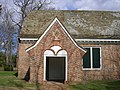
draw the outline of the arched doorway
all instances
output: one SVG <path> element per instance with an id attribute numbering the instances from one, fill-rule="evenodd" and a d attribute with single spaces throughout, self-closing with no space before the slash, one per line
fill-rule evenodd
<path id="1" fill-rule="evenodd" d="M 55 81 L 62 82 L 67 81 L 67 52 L 64 50 L 59 46 L 55 46 L 51 47 L 48 51 L 47 49 L 44 53 L 44 80 L 51 81 Z"/>

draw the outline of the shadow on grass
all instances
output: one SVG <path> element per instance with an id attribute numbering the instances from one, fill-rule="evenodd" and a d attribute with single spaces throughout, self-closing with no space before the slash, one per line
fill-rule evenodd
<path id="1" fill-rule="evenodd" d="M 13 73 L 14 76 L 18 77 L 18 73 L 17 71 L 14 75 Z"/>
<path id="2" fill-rule="evenodd" d="M 18 81 L 8 80 L 9 84 L 12 86 L 14 86 L 18 88 L 19 89 L 25 88 L 24 87 L 24 82 L 20 81 Z"/>
<path id="3" fill-rule="evenodd" d="M 71 90 L 120 90 L 120 80 L 116 81 L 113 81 L 109 80 L 111 81 L 107 80 L 108 81 L 102 80 L 104 81 L 96 81 L 88 82 L 85 84 L 79 83 L 74 85 L 70 85 Z"/>
<path id="4" fill-rule="evenodd" d="M 112 81 L 108 82 L 107 83 L 106 89 L 109 90 L 120 90 L 120 80 L 116 81 Z"/>

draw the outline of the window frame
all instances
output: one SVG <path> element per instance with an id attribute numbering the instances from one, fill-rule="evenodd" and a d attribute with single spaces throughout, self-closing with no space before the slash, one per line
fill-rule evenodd
<path id="1" fill-rule="evenodd" d="M 83 58 L 82 61 L 82 70 L 101 70 L 102 68 L 102 51 L 101 47 L 82 47 L 85 48 L 90 48 L 90 58 L 91 56 L 90 60 L 91 64 L 90 63 L 90 68 L 83 68 Z M 92 52 L 93 48 L 99 48 L 100 50 L 100 68 L 93 68 L 93 56 L 92 58 L 93 54 Z"/>

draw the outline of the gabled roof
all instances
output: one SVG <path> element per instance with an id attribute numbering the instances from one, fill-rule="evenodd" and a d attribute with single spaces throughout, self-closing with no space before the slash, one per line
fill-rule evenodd
<path id="1" fill-rule="evenodd" d="M 29 48 L 26 50 L 27 52 L 32 49 L 36 47 L 43 38 L 47 33 L 56 21 L 57 23 L 58 21 L 58 23 L 62 28 L 67 35 L 77 48 L 81 49 L 82 51 L 86 52 L 83 48 L 78 45 L 70 35 L 66 29 L 58 19 L 57 16 L 52 22 L 41 36 L 34 45 Z"/>
<path id="2" fill-rule="evenodd" d="M 66 10 L 68 11 L 63 10 L 51 11 L 46 11 L 43 10 L 39 11 L 33 11 L 30 13 L 28 15 L 25 20 L 23 24 L 23 28 L 21 32 L 20 33 L 20 37 L 39 37 L 46 29 L 51 21 L 57 16 L 69 32 L 74 38 L 83 38 L 81 39 L 88 38 L 100 38 L 108 39 L 106 38 L 113 39 L 120 39 L 120 11 L 86 11 L 82 11 Z"/>

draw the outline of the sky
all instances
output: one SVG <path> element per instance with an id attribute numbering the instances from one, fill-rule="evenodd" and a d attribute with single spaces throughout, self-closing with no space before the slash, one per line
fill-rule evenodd
<path id="1" fill-rule="evenodd" d="M 52 0 L 54 3 L 54 7 L 57 7 L 55 8 L 62 10 L 60 9 L 65 10 L 106 10 L 111 11 L 115 10 L 120 11 L 120 0 Z"/>
<path id="2" fill-rule="evenodd" d="M 120 11 L 120 0 L 50 0 L 54 3 L 51 5 L 57 9 L 62 10 L 98 10 L 103 11 L 101 10 L 112 11 Z M 0 3 L 4 3 L 6 1 L 7 3 L 11 3 L 11 7 L 13 7 L 12 2 L 12 0 L 4 0 L 0 0 Z"/>

